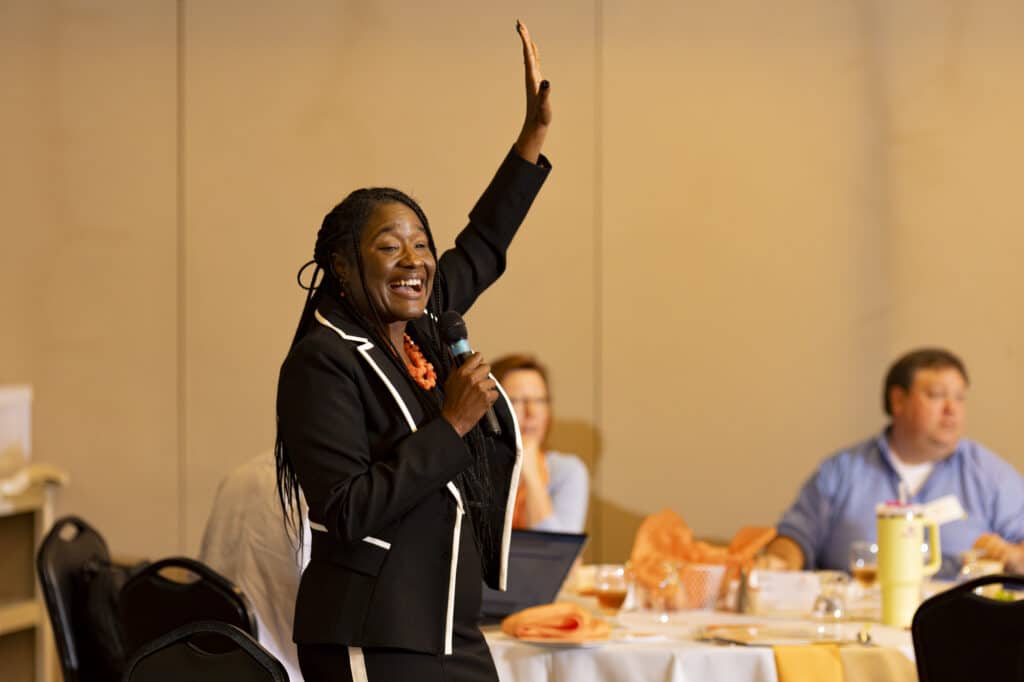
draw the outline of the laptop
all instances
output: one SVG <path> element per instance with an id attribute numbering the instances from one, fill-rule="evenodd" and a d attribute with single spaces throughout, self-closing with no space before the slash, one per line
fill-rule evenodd
<path id="1" fill-rule="evenodd" d="M 552 602 L 558 593 L 574 562 L 582 550 L 587 538 L 587 534 L 559 533 L 524 530 L 513 530 L 510 545 L 507 591 L 501 592 L 484 585 L 481 612 L 481 624 L 497 623 L 510 614 L 529 607 Z"/>

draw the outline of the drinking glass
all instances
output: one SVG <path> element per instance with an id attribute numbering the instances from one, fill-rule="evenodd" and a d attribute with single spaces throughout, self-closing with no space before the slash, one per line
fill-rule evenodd
<path id="1" fill-rule="evenodd" d="M 865 591 L 870 589 L 877 583 L 878 563 L 878 544 L 868 541 L 852 542 L 849 553 L 849 565 L 852 576 Z"/>
<path id="2" fill-rule="evenodd" d="M 656 620 L 662 623 L 670 622 L 670 612 L 680 609 L 681 594 L 679 572 L 680 565 L 676 562 L 666 561 L 661 564 L 656 576 L 657 582 L 649 588 L 650 605 L 655 613 Z"/>
<path id="3" fill-rule="evenodd" d="M 622 606 L 628 593 L 629 585 L 628 575 L 626 567 L 621 564 L 605 564 L 596 566 L 594 581 L 595 595 L 603 612 L 610 615 L 616 614 Z"/>
<path id="4" fill-rule="evenodd" d="M 840 622 L 847 616 L 846 604 L 850 578 L 843 571 L 818 571 L 817 575 L 819 579 L 819 593 L 812 607 L 812 617 L 819 622 L 819 635 L 826 639 L 834 639 L 838 638 Z"/>

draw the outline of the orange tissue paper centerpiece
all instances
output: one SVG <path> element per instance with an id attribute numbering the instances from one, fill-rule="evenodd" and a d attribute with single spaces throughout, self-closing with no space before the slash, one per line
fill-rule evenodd
<path id="1" fill-rule="evenodd" d="M 607 622 L 593 616 L 585 609 L 577 604 L 560 602 L 525 609 L 505 618 L 501 626 L 503 633 L 519 639 L 537 639 L 568 642 L 583 642 L 608 639 L 611 629 Z"/>
<path id="2" fill-rule="evenodd" d="M 630 560 L 634 578 L 639 585 L 651 590 L 662 588 L 666 564 L 687 565 L 725 565 L 724 576 L 720 591 L 724 593 L 732 579 L 738 578 L 741 570 L 752 568 L 755 555 L 777 535 L 775 529 L 767 527 L 743 527 L 733 538 L 727 547 L 694 540 L 692 530 L 679 515 L 668 508 L 647 517 L 637 531 Z M 679 594 L 680 601 L 688 601 L 691 605 L 699 602 L 704 598 L 697 594 Z M 684 575 L 683 583 L 684 591 L 700 591 L 704 586 L 686 580 Z"/>

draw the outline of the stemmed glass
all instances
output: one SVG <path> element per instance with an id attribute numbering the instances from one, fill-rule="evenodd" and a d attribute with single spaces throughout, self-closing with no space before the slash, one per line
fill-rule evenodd
<path id="1" fill-rule="evenodd" d="M 878 545 L 868 541 L 856 541 L 851 544 L 849 555 L 850 571 L 853 577 L 861 587 L 867 590 L 874 586 L 877 580 L 878 562 Z"/>
<path id="2" fill-rule="evenodd" d="M 656 621 L 666 623 L 670 621 L 670 612 L 678 608 L 681 597 L 681 590 L 679 574 L 679 563 L 670 561 L 661 562 L 656 575 L 657 582 L 649 588 L 651 607 L 656 613 Z"/>
<path id="3" fill-rule="evenodd" d="M 616 615 L 621 608 L 628 593 L 629 584 L 627 568 L 621 564 L 604 564 L 596 566 L 595 575 L 595 595 L 603 612 L 608 615 Z"/>
<path id="4" fill-rule="evenodd" d="M 840 621 L 847 617 L 846 602 L 849 585 L 849 578 L 843 571 L 818 571 L 819 585 L 819 593 L 812 607 L 812 615 L 819 624 L 819 635 L 824 639 L 838 639 Z"/>
<path id="5" fill-rule="evenodd" d="M 872 617 L 877 617 L 880 606 L 879 600 L 878 581 L 878 545 L 870 541 L 856 541 L 851 544 L 849 552 L 849 570 L 855 582 L 855 586 L 850 595 L 856 600 L 857 610 Z"/>

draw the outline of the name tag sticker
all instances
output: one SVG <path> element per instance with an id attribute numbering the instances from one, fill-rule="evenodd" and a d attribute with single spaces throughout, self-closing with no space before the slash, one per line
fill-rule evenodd
<path id="1" fill-rule="evenodd" d="M 925 517 L 941 525 L 953 521 L 961 520 L 967 518 L 967 514 L 960 503 L 958 498 L 954 495 L 947 495 L 922 505 L 923 513 Z"/>

